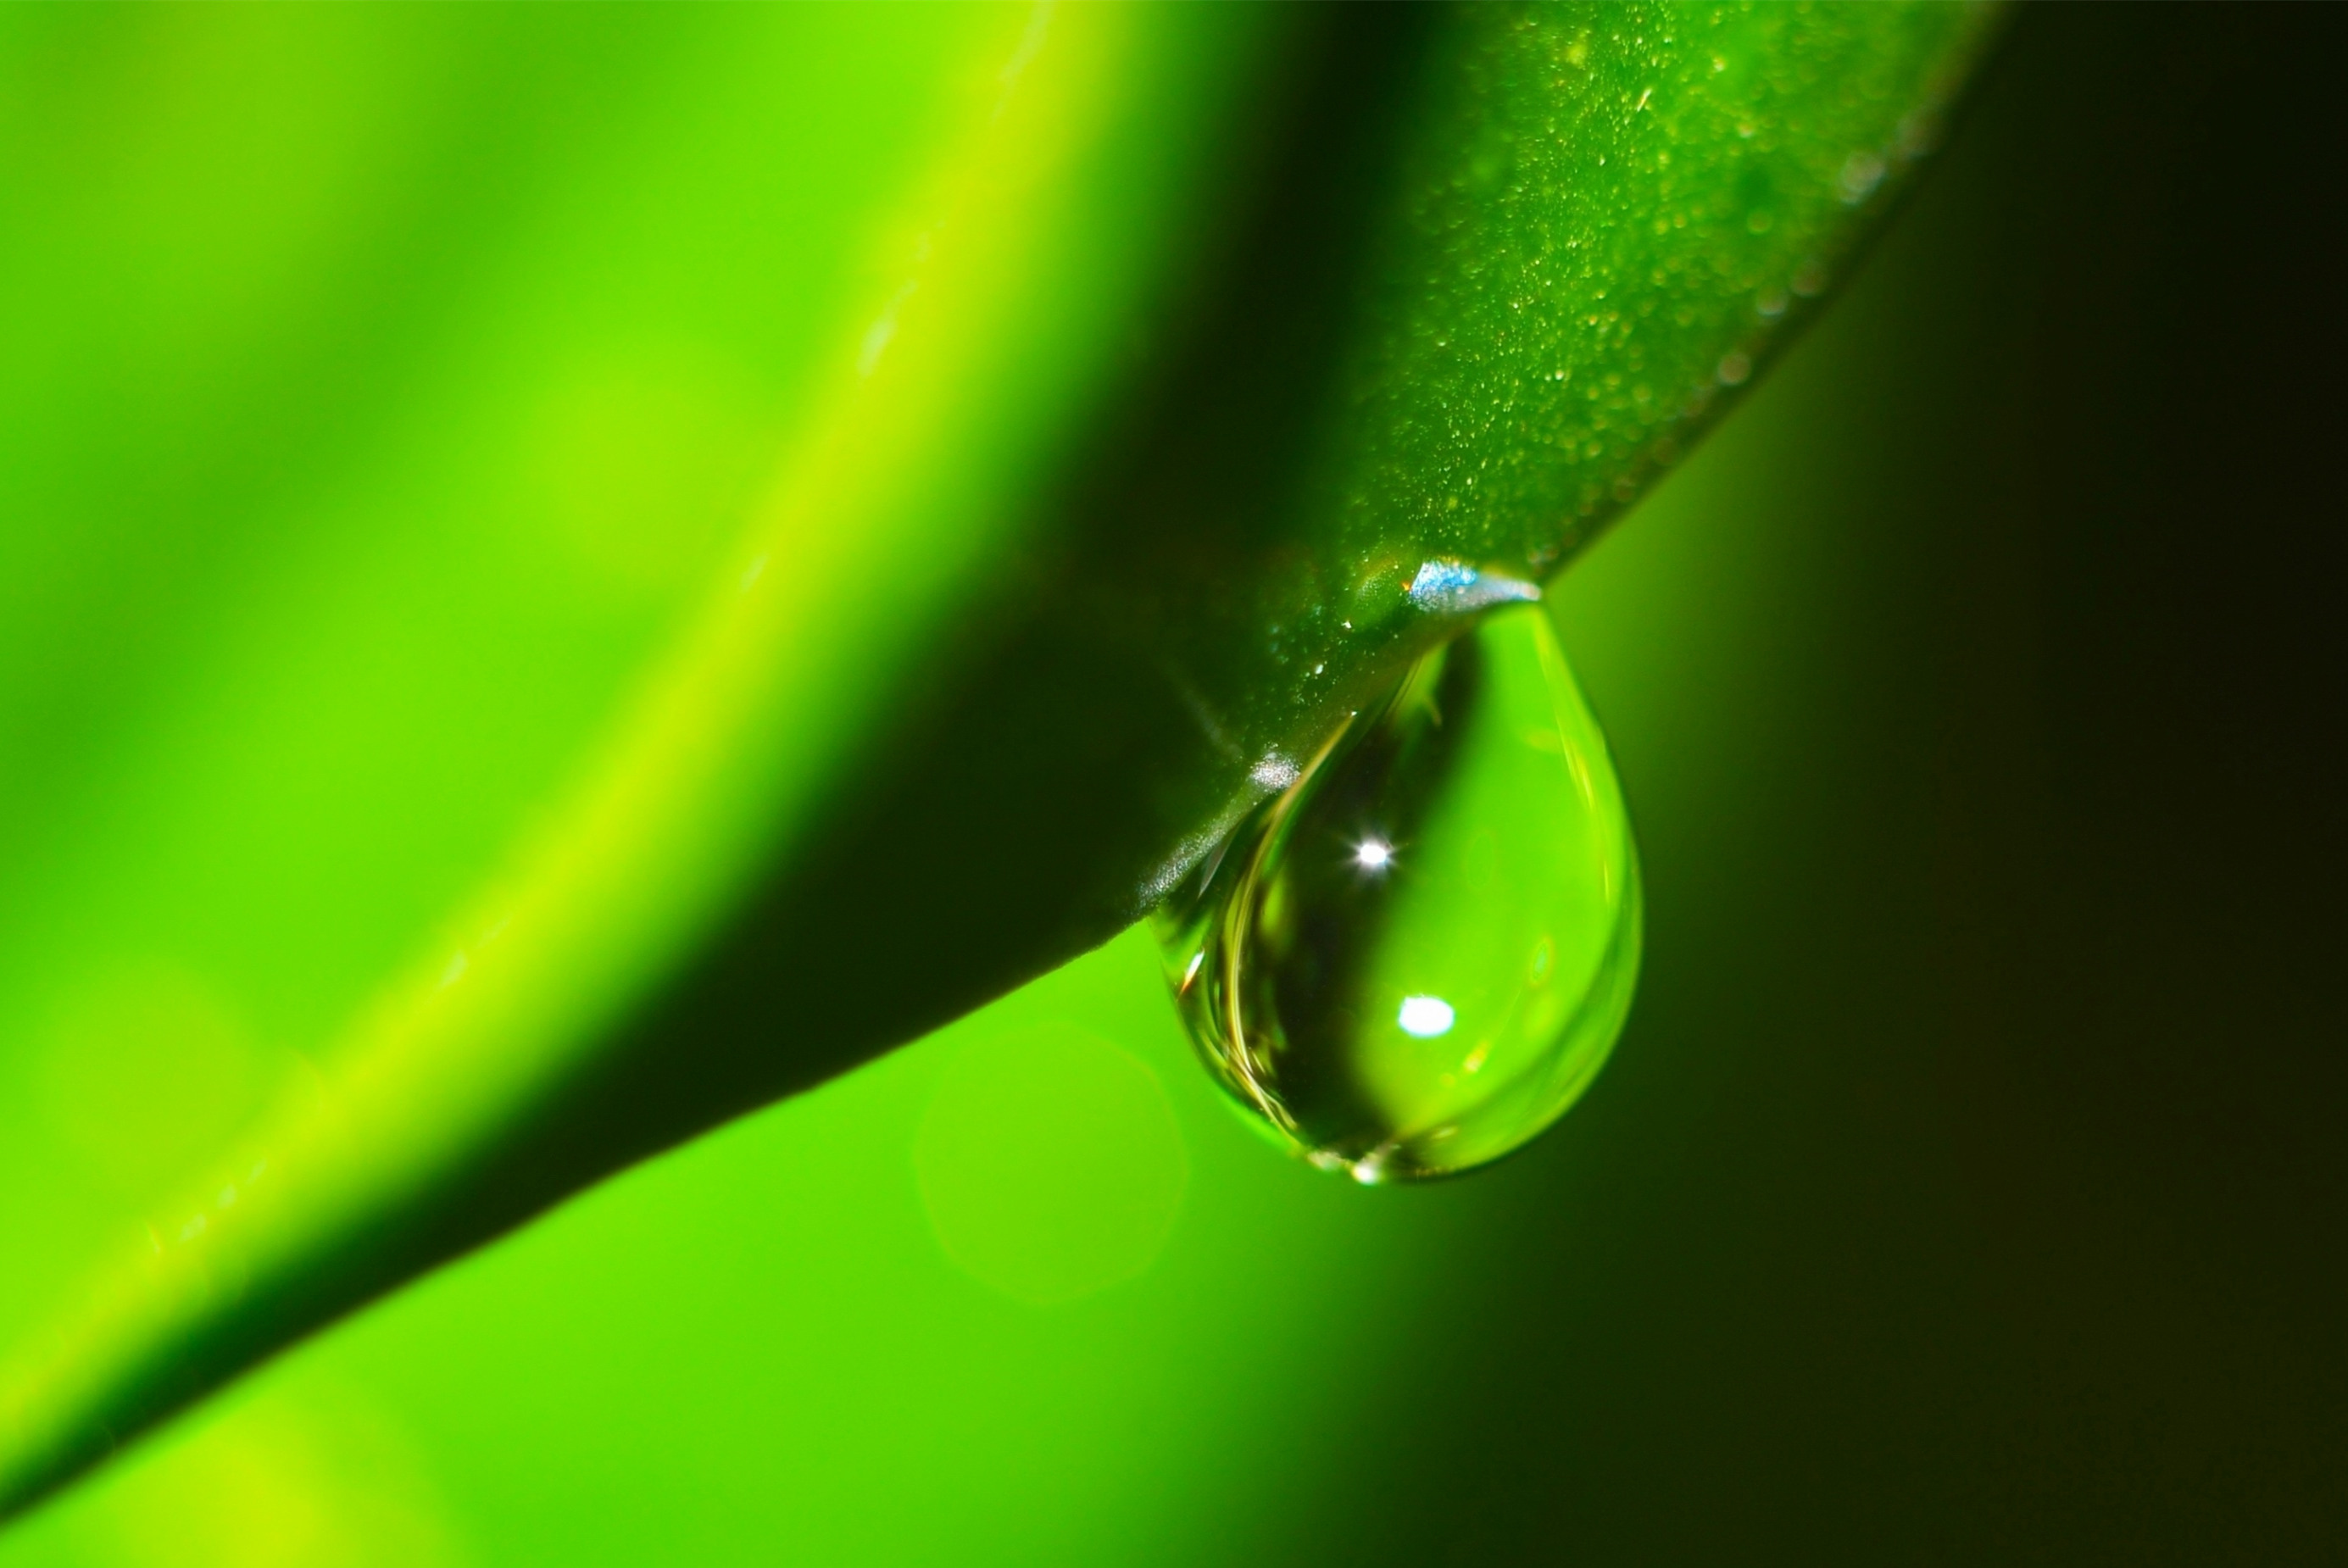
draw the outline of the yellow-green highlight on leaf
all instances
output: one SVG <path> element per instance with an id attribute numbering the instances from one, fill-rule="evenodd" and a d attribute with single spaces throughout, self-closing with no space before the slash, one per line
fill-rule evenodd
<path id="1" fill-rule="evenodd" d="M 91 1311 L 36 1350 L 0 1403 L 0 1507 L 30 1497 L 102 1454 L 115 1440 L 283 1341 L 559 1195 L 483 1170 L 573 1078 L 592 1074 L 616 1022 L 812 824 L 812 802 L 886 713 L 873 705 L 967 577 L 1004 547 L 1117 346 L 1117 326 L 1145 306 L 1189 198 L 1221 77 L 1244 75 L 1257 22 L 1113 9 L 1035 10 L 993 16 L 940 86 L 950 100 L 933 156 L 861 235 L 894 259 L 825 350 L 805 412 L 699 612 L 659 658 L 544 822 L 409 971 L 318 1053 L 317 1070 L 194 1202 L 159 1214 Z M 467 1195 L 487 1179 L 497 1193 L 477 1215 Z"/>

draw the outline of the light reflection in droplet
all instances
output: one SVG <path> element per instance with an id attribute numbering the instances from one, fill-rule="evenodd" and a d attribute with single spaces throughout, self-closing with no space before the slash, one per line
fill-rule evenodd
<path id="1" fill-rule="evenodd" d="M 1416 1037 L 1430 1038 L 1444 1035 L 1452 1028 L 1456 1016 L 1456 1010 L 1442 998 L 1429 995 L 1411 995 L 1404 998 L 1398 1010 L 1397 1022 L 1405 1032 Z"/>

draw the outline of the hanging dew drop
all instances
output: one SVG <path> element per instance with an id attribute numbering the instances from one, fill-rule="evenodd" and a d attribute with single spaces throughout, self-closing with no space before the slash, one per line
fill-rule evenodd
<path id="1" fill-rule="evenodd" d="M 1158 916 L 1169 975 L 1189 1033 L 1219 1080 L 1270 1132 L 1315 1164 L 1373 1183 L 1472 1170 L 1524 1145 L 1570 1108 L 1602 1064 L 1628 1014 L 1641 949 L 1641 898 L 1632 838 L 1601 734 L 1581 696 L 1544 611 L 1530 604 L 1503 610 L 1417 663 L 1382 707 L 1366 712 L 1292 783 L 1242 820 L 1204 876 Z"/>

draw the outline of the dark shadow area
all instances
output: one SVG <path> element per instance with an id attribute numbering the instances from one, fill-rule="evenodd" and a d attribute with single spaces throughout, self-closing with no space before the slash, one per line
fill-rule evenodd
<path id="1" fill-rule="evenodd" d="M 2348 1521 L 2348 1300 L 2340 1257 L 2348 1230 L 2348 930 L 2343 718 L 2348 665 L 2338 432 L 2348 418 L 2348 277 L 2333 78 L 2348 34 L 2339 10 L 2044 7 L 2026 14 L 1930 182 L 1763 406 L 1720 439 L 1777 439 L 1787 493 L 1756 505 L 1801 537 L 1742 534 L 1735 514 L 1707 519 L 1702 548 L 1831 588 L 1771 607 L 1759 670 L 1724 669 L 1727 696 L 1615 702 L 1634 669 L 1584 670 L 1616 739 L 1650 873 L 1650 964 L 1628 1037 L 1588 1102 L 1548 1141 L 1478 1183 L 1404 1199 L 1460 1205 L 1403 1365 L 1354 1412 L 1322 1412 L 1299 1446 L 1322 1470 L 1267 1560 L 1386 1563 L 2332 1561 Z M 1704 738 L 1735 700 L 1752 704 L 1734 748 Z"/>

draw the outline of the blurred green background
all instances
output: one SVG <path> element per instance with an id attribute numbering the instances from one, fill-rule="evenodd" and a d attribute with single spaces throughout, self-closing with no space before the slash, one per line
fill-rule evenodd
<path id="1" fill-rule="evenodd" d="M 1563 583 L 1554 611 L 1622 767 L 1649 880 L 1643 993 L 1612 1066 L 1552 1136 L 1483 1177 L 1369 1193 L 1275 1156 L 1224 1108 L 1180 1040 L 1151 953 L 1137 933 L 921 1044 L 621 1178 L 284 1359 L 0 1542 L 0 1563 L 1485 1563 L 1590 1560 L 2320 1560 L 2343 1520 L 2342 1057 L 2337 496 L 2327 461 L 2343 344 L 2322 76 L 2343 27 L 2324 15 L 2066 12 L 2026 15 L 1947 150 L 1841 299 L 1734 418 Z M 322 355 L 428 365 L 390 319 L 375 345 L 310 329 L 304 302 L 390 249 L 312 254 L 299 206 L 219 215 L 218 253 L 142 258 L 96 227 L 75 275 L 5 276 L 57 302 L 0 373 L 0 429 L 70 420 L 118 498 L 67 533 L 0 531 L 0 1338 L 36 1323 L 59 1281 L 248 1109 L 474 875 L 722 545 L 689 505 L 658 538 L 611 530 L 577 497 L 453 509 L 384 498 L 181 538 L 144 527 L 141 485 L 296 494 L 304 460 L 341 440 L 398 443 L 357 408 L 286 407 L 274 389 Z M 788 396 L 654 342 L 546 414 L 549 450 L 718 475 Z M 106 334 L 229 330 L 208 311 L 276 324 L 240 387 L 112 382 Z M 45 120 L 32 77 L 0 90 L 21 181 L 85 166 L 109 128 Z M 578 132 L 624 149 L 630 117 L 678 113 L 757 61 L 696 57 L 685 27 L 664 99 L 578 106 Z M 527 365 L 531 303 L 499 297 L 498 258 L 448 255 L 402 286 L 479 290 L 473 319 Z M 261 138 L 256 189 L 360 192 L 328 138 Z M 72 62 L 142 92 L 191 91 L 164 12 L 149 55 Z M 283 425 L 281 471 L 206 470 L 237 422 Z M 924 85 L 916 64 L 857 134 L 910 147 Z M 350 79 L 305 85 L 355 120 L 384 63 L 355 20 Z M 510 245 L 601 211 L 583 188 L 513 215 Z M 105 168 L 167 193 L 187 146 L 129 149 Z M 438 177 L 500 188 L 451 151 L 447 168 L 378 171 L 385 194 Z M 600 438 L 613 423 L 675 432 L 675 450 Z M 338 903 L 321 867 L 390 893 Z M 203 270 L 276 284 L 224 296 Z"/>

